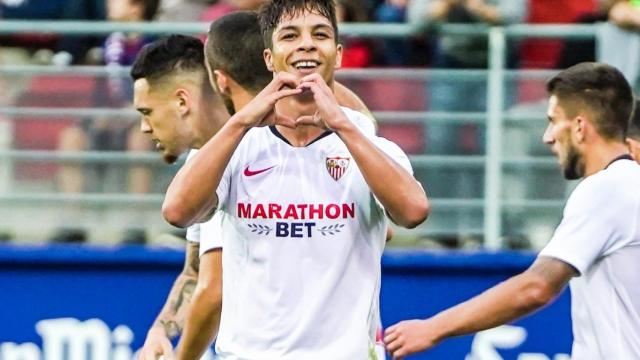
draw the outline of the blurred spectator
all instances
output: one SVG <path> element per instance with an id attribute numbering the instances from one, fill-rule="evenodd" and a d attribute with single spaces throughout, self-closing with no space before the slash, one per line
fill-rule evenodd
<path id="1" fill-rule="evenodd" d="M 360 68 L 370 66 L 372 59 L 372 54 L 369 42 L 365 39 L 348 37 L 341 36 L 340 40 L 343 46 L 342 68 Z M 338 23 L 342 23 L 363 22 L 367 20 L 366 13 L 361 0 L 336 0 L 336 15 Z"/>
<path id="2" fill-rule="evenodd" d="M 210 0 L 161 0 L 158 12 L 156 19 L 159 21 L 174 22 L 185 22 L 198 20 L 200 16 L 214 1 Z"/>
<path id="3" fill-rule="evenodd" d="M 94 119 L 94 121 L 87 120 L 80 126 L 72 126 L 65 129 L 61 134 L 57 149 L 65 151 L 83 151 L 88 149 L 104 151 L 112 150 L 145 151 L 152 150 L 151 142 L 138 130 L 136 122 L 117 121 L 116 119 Z M 127 77 L 122 77 L 119 71 L 120 67 L 130 65 L 138 52 L 144 45 L 152 40 L 139 34 L 127 34 L 116 32 L 109 35 L 102 50 L 104 65 L 114 70 L 114 76 L 99 78 L 96 93 L 95 106 L 117 108 L 129 107 L 131 96 L 131 84 Z M 63 165 L 58 174 L 58 182 L 60 190 L 67 193 L 102 190 L 108 185 L 106 179 L 108 168 L 96 167 L 96 178 L 101 180 L 91 184 L 87 183 L 87 169 L 79 165 Z M 158 8 L 158 0 L 107 0 L 107 16 L 110 21 L 152 21 Z M 129 169 L 126 184 L 128 191 L 132 193 L 148 193 L 152 184 L 151 170 L 146 167 L 134 165 Z M 82 241 L 84 234 L 80 231 L 66 229 L 54 235 L 54 241 Z M 125 235 L 127 242 L 144 242 L 145 238 L 144 231 L 132 230 Z M 88 185 L 99 186 L 94 189 Z"/>
<path id="4" fill-rule="evenodd" d="M 406 9 L 409 0 L 386 0 L 376 8 L 374 15 L 374 19 L 376 22 L 387 23 L 404 23 L 406 19 Z M 407 40 L 385 40 L 383 43 L 384 48 L 383 53 L 384 61 L 386 65 L 403 65 L 407 63 L 409 48 Z"/>
<path id="5" fill-rule="evenodd" d="M 412 23 L 428 22 L 433 23 L 458 23 L 495 25 L 521 23 L 526 17 L 528 4 L 526 0 L 410 0 L 407 7 L 407 19 Z M 458 77 L 440 73 L 440 76 L 429 80 L 428 84 L 429 100 L 429 110 L 439 112 L 485 112 L 487 100 L 486 93 L 487 84 L 486 77 Z M 485 127 L 472 123 L 461 124 L 438 122 L 426 124 L 426 153 L 433 155 L 483 155 L 485 146 Z M 441 69 L 486 69 L 488 64 L 488 42 L 486 36 L 468 36 L 442 35 L 438 39 L 433 56 L 433 67 Z M 453 172 L 440 171 L 429 174 L 431 196 L 446 198 L 471 199 L 480 198 L 484 195 L 484 169 L 476 167 L 469 167 Z M 460 208 L 451 218 L 450 226 L 458 228 L 461 233 L 482 223 L 481 214 L 470 208 Z M 504 93 L 508 96 L 513 92 L 507 88 Z M 510 103 L 506 98 L 505 105 Z"/>
<path id="6" fill-rule="evenodd" d="M 462 23 L 506 24 L 522 22 L 526 16 L 527 0 L 410 0 L 407 11 L 409 21 L 414 22 L 430 21 L 435 22 Z M 486 81 L 466 81 L 462 79 L 447 78 L 439 81 L 432 81 L 430 85 L 430 109 L 436 111 L 486 111 Z M 453 36 L 443 35 L 439 39 L 434 56 L 434 67 L 446 69 L 487 69 L 488 46 L 486 37 Z M 473 126 L 462 132 L 459 139 L 450 130 L 452 126 L 442 125 L 429 126 L 428 137 L 428 153 L 477 153 L 481 142 L 470 139 L 469 132 L 475 131 Z"/>
<path id="7" fill-rule="evenodd" d="M 609 12 L 609 18 L 611 22 L 622 28 L 632 29 L 636 29 L 640 28 L 640 1 L 636 0 L 620 0 L 618 1 L 614 1 Z"/>
<path id="8" fill-rule="evenodd" d="M 637 31 L 640 29 L 640 1 L 636 0 L 621 0 L 613 3 L 608 15 L 611 23 L 600 26 L 597 33 L 597 57 L 598 61 L 604 62 L 612 65 L 618 68 L 624 74 L 626 78 L 635 90 L 640 89 L 640 36 Z"/>

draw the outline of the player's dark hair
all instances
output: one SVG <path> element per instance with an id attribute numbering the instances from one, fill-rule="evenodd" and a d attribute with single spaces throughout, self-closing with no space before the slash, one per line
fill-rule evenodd
<path id="1" fill-rule="evenodd" d="M 640 141 L 640 100 L 636 99 L 633 113 L 630 119 L 629 125 L 627 133 L 627 136 L 639 141 Z"/>
<path id="2" fill-rule="evenodd" d="M 266 67 L 263 56 L 264 45 L 262 39 L 256 13 L 247 11 L 239 11 L 224 16 L 213 22 L 210 26 L 206 48 L 208 64 L 211 70 L 222 70 L 243 88 L 254 93 L 258 93 L 273 79 L 273 75 Z"/>
<path id="3" fill-rule="evenodd" d="M 174 74 L 180 71 L 200 71 L 206 78 L 206 70 L 204 66 L 204 50 L 203 43 L 198 39 L 193 37 L 181 35 L 172 35 L 164 37 L 144 46 L 137 56 L 131 68 L 130 75 L 134 81 L 145 77 L 149 83 L 163 79 L 168 75 Z"/>
<path id="4" fill-rule="evenodd" d="M 556 95 L 573 117 L 580 107 L 586 107 L 594 116 L 592 120 L 600 135 L 608 139 L 624 140 L 634 103 L 631 87 L 621 72 L 614 67 L 601 63 L 585 62 L 573 66 L 559 73 L 547 82 L 547 92 L 551 95 Z"/>
<path id="5" fill-rule="evenodd" d="M 338 29 L 336 17 L 334 0 L 273 0 L 264 4 L 260 10 L 258 15 L 265 48 L 272 49 L 272 36 L 280 21 L 285 17 L 293 17 L 305 11 L 314 12 L 330 20 L 332 26 L 334 31 L 336 44 L 338 40 Z"/>

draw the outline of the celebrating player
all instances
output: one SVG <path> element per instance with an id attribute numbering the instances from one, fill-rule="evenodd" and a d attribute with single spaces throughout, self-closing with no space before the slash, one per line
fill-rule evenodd
<path id="1" fill-rule="evenodd" d="M 567 179 L 583 179 L 568 199 L 562 221 L 552 238 L 529 269 L 470 300 L 442 312 L 429 319 L 400 322 L 386 330 L 384 340 L 394 359 L 401 359 L 408 355 L 431 348 L 446 338 L 475 332 L 504 324 L 534 311 L 549 303 L 570 283 L 572 300 L 573 342 L 572 359 L 640 359 L 640 290 L 638 279 L 640 271 L 640 166 L 632 161 L 624 142 L 628 123 L 633 107 L 632 93 L 629 84 L 617 69 L 601 63 L 581 63 L 563 71 L 548 82 L 547 89 L 550 96 L 548 110 L 549 124 L 542 138 L 557 156 Z"/>
<path id="2" fill-rule="evenodd" d="M 196 38 L 178 35 L 172 35 L 147 46 L 137 57 L 131 72 L 134 83 L 134 106 L 142 114 L 141 129 L 154 139 L 167 162 L 174 162 L 178 156 L 189 149 L 199 149 L 224 123 L 229 117 L 218 96 L 212 92 L 206 73 L 202 43 Z M 200 244 L 201 233 L 200 224 L 192 225 L 187 232 L 187 248 L 184 269 L 174 283 L 166 303 L 149 331 L 144 345 L 139 355 L 139 359 L 157 359 L 161 354 L 168 358 L 174 357 L 170 339 L 185 330 L 183 337 L 189 339 L 188 323 L 198 323 L 196 336 L 201 344 L 201 354 L 217 332 L 221 302 L 221 245 L 214 221 L 202 226 L 202 237 L 204 241 Z M 259 91 L 271 81 L 273 75 L 265 67 L 261 52 L 263 48 L 256 15 L 252 13 L 235 13 L 227 16 L 236 19 L 237 26 L 231 29 L 234 35 L 244 37 L 246 50 L 242 52 L 244 61 L 238 64 L 236 53 L 230 54 L 226 58 L 233 59 L 237 69 L 247 67 L 252 70 L 249 75 L 242 78 L 240 85 Z M 369 111 L 360 99 L 342 85 L 337 84 L 339 102 L 365 112 Z M 214 37 L 221 48 L 229 49 L 234 40 L 225 33 Z M 199 304 L 194 311 L 187 312 L 190 303 Z M 193 343 L 184 348 L 190 350 L 197 348 Z M 185 321 L 187 315 L 196 320 Z M 234 104 L 229 104 L 232 112 Z M 220 33 L 212 30 L 211 34 Z"/>
<path id="3" fill-rule="evenodd" d="M 367 358 L 372 350 L 377 324 L 380 259 L 386 232 L 385 209 L 396 223 L 410 228 L 425 220 L 429 208 L 425 193 L 412 176 L 406 156 L 394 144 L 359 131 L 370 121 L 361 114 L 338 106 L 332 91 L 334 67 L 340 63 L 341 50 L 338 44 L 333 5 L 331 1 L 299 1 L 272 1 L 261 13 L 263 28 L 270 45 L 265 54 L 266 65 L 274 71 L 274 80 L 252 100 L 242 107 L 196 156 L 181 169 L 169 188 L 162 211 L 166 219 L 175 224 L 187 225 L 208 214 L 216 207 L 224 216 L 222 235 L 225 243 L 223 309 L 217 347 L 220 357 L 297 359 L 330 358 Z M 212 64 L 208 64 L 218 87 L 224 87 Z"/>

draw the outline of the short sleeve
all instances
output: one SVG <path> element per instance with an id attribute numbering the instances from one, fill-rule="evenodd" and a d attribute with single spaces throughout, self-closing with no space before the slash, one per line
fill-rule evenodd
<path id="1" fill-rule="evenodd" d="M 224 212 L 216 211 L 212 218 L 208 221 L 204 223 L 200 224 L 200 255 L 214 249 L 222 248 L 222 222 L 224 218 Z"/>
<path id="2" fill-rule="evenodd" d="M 549 243 L 544 247 L 538 256 L 546 256 L 556 258 L 573 266 L 580 274 L 584 274 L 595 261 L 602 256 L 607 255 L 621 246 L 625 238 L 624 234 L 630 223 L 621 211 L 620 203 L 624 202 L 613 185 L 587 178 L 572 193 L 565 207 L 562 220 Z"/>
<path id="3" fill-rule="evenodd" d="M 231 181 L 231 173 L 232 163 L 230 162 L 224 172 L 220 182 L 216 191 L 217 199 L 218 197 L 218 202 L 217 209 L 223 209 L 225 206 L 229 196 Z"/>
<path id="4" fill-rule="evenodd" d="M 187 228 L 186 237 L 187 240 L 193 242 L 199 243 L 200 242 L 200 238 L 201 228 L 199 223 L 197 223 L 192 225 Z"/>
<path id="5" fill-rule="evenodd" d="M 390 157 L 403 168 L 411 174 L 413 175 L 413 170 L 410 162 L 408 157 L 400 147 L 396 144 L 384 138 L 380 137 L 374 137 L 372 140 L 374 144 L 388 156 Z"/>

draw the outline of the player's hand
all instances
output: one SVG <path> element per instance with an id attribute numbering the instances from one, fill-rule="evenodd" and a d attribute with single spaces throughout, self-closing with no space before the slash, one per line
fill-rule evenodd
<path id="1" fill-rule="evenodd" d="M 429 320 L 409 320 L 400 322 L 386 329 L 384 337 L 384 341 L 386 349 L 390 354 L 394 360 L 399 360 L 409 355 L 429 349 L 436 345 L 438 341 L 435 336 L 435 331 Z"/>
<path id="2" fill-rule="evenodd" d="M 138 355 L 137 360 L 157 360 L 162 357 L 165 360 L 171 360 L 175 359 L 172 343 L 165 334 L 164 329 L 158 328 L 151 328 L 148 333 L 143 346 Z"/>
<path id="3" fill-rule="evenodd" d="M 275 105 L 280 99 L 302 93 L 302 89 L 298 88 L 298 79 L 293 75 L 286 72 L 279 72 L 269 84 L 251 101 L 239 111 L 234 117 L 239 119 L 246 128 L 276 125 L 280 125 L 292 128 L 296 126 L 295 119 L 277 113 L 275 109 Z"/>
<path id="4" fill-rule="evenodd" d="M 330 88 L 319 74 L 315 73 L 306 76 L 302 78 L 298 88 L 312 93 L 317 107 L 317 111 L 314 115 L 302 116 L 295 121 L 299 125 L 310 125 L 334 131 L 338 131 L 346 125 L 351 123 L 343 112 L 338 103 L 331 88 Z"/>

